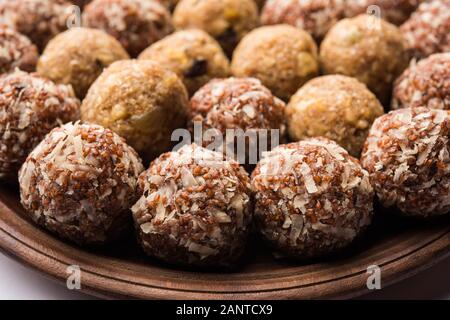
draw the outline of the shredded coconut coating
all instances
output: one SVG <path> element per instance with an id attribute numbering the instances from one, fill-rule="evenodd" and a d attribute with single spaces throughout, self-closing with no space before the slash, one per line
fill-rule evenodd
<path id="1" fill-rule="evenodd" d="M 160 3 L 155 0 L 94 0 L 86 6 L 82 16 L 84 26 L 100 29 L 105 31 L 114 37 L 119 41 L 132 57 L 135 57 L 153 43 L 163 38 L 173 31 L 170 12 Z"/>
<path id="2" fill-rule="evenodd" d="M 12 73 L 3 75 L 0 79 L 0 179 L 16 180 L 19 169 L 30 151 L 54 128 L 64 123 L 79 119 L 80 102 L 75 96 L 71 87 L 63 85 L 57 85 L 46 79 L 18 70 Z"/>
<path id="3" fill-rule="evenodd" d="M 122 137 L 148 162 L 154 159 L 171 148 L 173 144 L 171 138 L 173 131 L 186 126 L 186 113 L 189 101 L 185 87 L 175 73 L 149 60 L 122 60 L 114 63 L 107 68 L 92 85 L 81 107 L 81 116 L 83 121 L 95 123 L 111 129 Z"/>
<path id="4" fill-rule="evenodd" d="M 366 86 L 354 78 L 338 75 L 330 75 L 313 79 L 300 89 L 291 99 L 286 110 L 290 137 L 296 142 L 310 137 L 325 137 L 336 142 L 348 151 L 351 155 L 359 158 L 371 126 L 375 119 L 384 114 L 384 109 L 373 93 L 368 90 Z"/>
<path id="5" fill-rule="evenodd" d="M 258 135 L 261 129 L 267 131 L 267 147 L 270 149 L 271 130 L 279 130 L 278 135 L 279 142 L 285 141 L 286 137 L 286 126 L 284 117 L 285 103 L 271 94 L 269 89 L 263 86 L 259 80 L 251 78 L 229 78 L 227 79 L 216 79 L 211 81 L 197 92 L 191 100 L 188 115 L 188 127 L 193 131 L 195 122 L 201 123 L 203 130 L 204 137 L 203 141 L 205 147 L 215 142 L 214 139 L 208 139 L 207 134 L 210 129 L 218 130 L 218 133 L 222 134 L 224 143 L 227 143 L 226 137 L 228 129 L 241 129 L 242 133 L 250 135 L 250 132 L 254 132 L 256 140 L 262 138 Z M 255 142 L 251 137 L 251 142 L 247 142 L 246 148 L 247 156 L 250 148 L 255 146 L 249 144 Z M 235 152 L 239 150 L 235 145 Z"/>
<path id="6" fill-rule="evenodd" d="M 347 246 L 370 225 L 373 213 L 373 190 L 370 184 L 368 173 L 362 169 L 359 162 L 333 141 L 323 138 L 317 138 L 281 146 L 268 153 L 258 165 L 252 176 L 252 186 L 255 197 L 255 217 L 257 228 L 274 249 L 289 257 L 304 259 L 313 258 L 333 253 Z"/>
<path id="7" fill-rule="evenodd" d="M 67 22 L 70 18 L 72 14 L 72 4 L 64 0 L 0 0 L 0 25 L 5 25 L 15 30 L 28 37 L 42 52 L 49 40 L 59 33 L 67 29 Z"/>
<path id="8" fill-rule="evenodd" d="M 21 201 L 33 220 L 61 237 L 82 245 L 102 244 L 119 236 L 129 225 L 131 215 L 130 208 L 138 198 L 136 191 L 138 176 L 144 170 L 141 161 L 134 150 L 125 143 L 123 139 L 109 130 L 96 125 L 82 124 L 77 122 L 67 124 L 51 131 L 39 145 L 30 153 L 19 174 Z"/>
<path id="9" fill-rule="evenodd" d="M 195 92 L 212 79 L 217 78 L 223 78 L 231 75 L 230 63 L 219 44 L 210 36 L 204 31 L 197 29 L 179 31 L 155 43 L 147 49 L 142 52 L 138 59 L 148 59 L 159 63 L 175 72 L 185 85 L 191 97 Z"/>
<path id="10" fill-rule="evenodd" d="M 102 72 L 103 70 L 115 61 L 129 59 L 127 52 L 115 38 L 100 30 L 85 28 L 73 28 L 58 35 L 50 41 L 39 60 L 37 70 L 39 74 L 57 83 L 71 84 L 79 98 L 83 99 L 91 85 Z"/>
<path id="11" fill-rule="evenodd" d="M 407 68 L 409 60 L 403 36 L 397 27 L 383 20 L 367 15 L 361 15 L 354 18 L 341 20 L 329 32 L 321 45 L 321 59 L 322 69 L 325 74 L 340 74 L 356 78 L 367 85 L 370 90 L 375 93 L 383 104 L 388 104 L 392 93 L 392 85 L 396 78 Z"/>
<path id="12" fill-rule="evenodd" d="M 408 44 L 408 48 L 413 56 L 420 59 L 428 56 L 434 53 L 450 52 L 450 0 L 434 0 L 422 3 L 419 7 L 405 23 L 401 26 L 401 30 Z"/>
<path id="13" fill-rule="evenodd" d="M 305 30 L 314 36 L 315 39 L 320 40 L 324 37 L 331 27 L 344 17 L 345 9 L 345 0 L 268 0 L 263 9 L 261 16 L 261 20 L 262 24 L 267 25 L 281 24 L 286 23 Z"/>
<path id="14" fill-rule="evenodd" d="M 6 26 L 0 26 L 0 73 L 5 73 L 10 72 L 18 68 L 24 71 L 31 72 L 35 71 L 38 58 L 38 51 L 36 46 L 32 44 L 30 40 L 25 36 Z"/>
<path id="15" fill-rule="evenodd" d="M 377 14 L 380 13 L 382 18 L 396 25 L 400 25 L 405 22 L 424 0 L 345 0 L 346 14 L 347 17 L 353 17 L 365 13 Z M 377 6 L 379 11 L 375 11 L 373 6 Z"/>
<path id="16" fill-rule="evenodd" d="M 289 25 L 277 25 L 275 26 L 265 26 L 254 30 L 245 37 L 238 46 L 233 56 L 232 65 L 232 71 L 235 77 L 253 77 L 258 79 L 278 97 L 286 101 L 306 82 L 318 75 L 319 71 L 318 53 L 317 46 L 312 38 L 307 32 Z"/>
<path id="17" fill-rule="evenodd" d="M 216 39 L 221 45 L 228 56 L 231 56 L 236 46 L 243 37 L 250 31 L 258 26 L 259 22 L 259 14 L 257 6 L 253 0 L 181 0 L 175 9 L 173 17 L 175 27 L 178 29 L 187 29 L 196 28 L 204 30 Z"/>
<path id="18" fill-rule="evenodd" d="M 372 128 L 364 149 L 361 162 L 364 168 L 369 171 L 372 184 L 381 203 L 387 207 L 397 207 L 403 215 L 419 217 L 428 217 L 446 214 L 450 209 L 450 159 L 449 155 L 450 147 L 450 113 L 446 111 L 421 107 L 422 108 L 407 108 L 394 111 L 376 120 Z"/>
<path id="19" fill-rule="evenodd" d="M 141 244 L 146 253 L 167 262 L 175 264 L 202 266 L 229 266 L 234 264 L 244 249 L 252 218 L 251 193 L 250 179 L 244 169 L 232 160 L 224 160 L 222 155 L 193 144 L 185 146 L 178 151 L 164 154 L 152 163 L 149 169 L 139 177 L 139 190 L 141 197 L 132 208 L 135 223 Z"/>
<path id="20" fill-rule="evenodd" d="M 413 60 L 410 66 L 395 83 L 393 95 L 392 108 L 397 109 L 407 107 L 419 107 L 423 106 L 434 109 L 450 110 L 450 53 L 433 54 L 425 59 L 417 62 Z"/>

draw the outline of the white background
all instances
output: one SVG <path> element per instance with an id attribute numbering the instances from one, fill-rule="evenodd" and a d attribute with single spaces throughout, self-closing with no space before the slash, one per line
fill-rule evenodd
<path id="1" fill-rule="evenodd" d="M 28 269 L 4 255 L 0 253 L 0 299 L 92 299 L 92 298 L 79 292 L 69 291 L 64 285 L 48 279 L 36 272 Z M 434 267 L 420 274 L 395 285 L 373 293 L 362 298 L 369 299 L 443 299 L 450 300 L 450 257 Z"/>

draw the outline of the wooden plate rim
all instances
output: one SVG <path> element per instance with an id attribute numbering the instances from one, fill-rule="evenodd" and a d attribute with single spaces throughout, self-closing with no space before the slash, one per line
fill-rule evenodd
<path id="1" fill-rule="evenodd" d="M 366 269 L 339 277 L 309 283 L 262 290 L 240 289 L 220 291 L 216 287 L 209 290 L 196 290 L 176 288 L 171 288 L 122 279 L 118 276 L 114 277 L 101 272 L 101 268 L 96 272 L 83 268 L 83 276 L 82 291 L 92 295 L 104 298 L 133 298 L 156 299 L 292 299 L 331 298 L 338 299 L 355 297 L 370 291 L 364 286 L 367 278 Z M 67 276 L 65 269 L 72 264 L 57 256 L 68 258 L 67 253 L 63 251 L 50 254 L 42 251 L 35 245 L 35 240 L 19 231 L 12 230 L 24 239 L 21 239 L 6 229 L 11 227 L 3 216 L 8 215 L 13 218 L 14 212 L 0 200 L 0 249 L 10 256 L 22 263 L 44 274 L 65 284 Z M 389 260 L 379 265 L 383 272 L 383 288 L 411 276 L 436 264 L 450 255 L 450 227 L 426 243 L 401 256 Z M 98 266 L 90 265 L 90 269 L 98 269 Z M 22 219 L 18 215 L 14 219 Z M 285 278 L 293 277 L 290 275 Z M 28 224 L 32 224 L 24 220 Z"/>

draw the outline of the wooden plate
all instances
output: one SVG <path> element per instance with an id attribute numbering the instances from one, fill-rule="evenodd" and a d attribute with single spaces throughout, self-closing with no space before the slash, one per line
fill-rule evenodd
<path id="1" fill-rule="evenodd" d="M 382 271 L 382 286 L 386 286 L 416 273 L 438 262 L 450 254 L 450 216 L 429 222 L 407 220 L 389 215 L 378 214 L 373 225 L 363 238 L 343 253 L 330 259 L 306 263 L 298 263 L 275 260 L 261 242 L 256 240 L 249 246 L 241 268 L 231 273 L 215 272 L 211 270 L 203 272 L 176 269 L 161 264 L 144 256 L 131 237 L 101 250 L 84 250 L 62 241 L 44 231 L 26 219 L 18 199 L 18 194 L 14 187 L 0 186 L 0 248 L 23 263 L 65 283 L 67 276 L 67 266 L 78 265 L 82 271 L 82 291 L 102 297 L 115 298 L 185 299 L 289 299 L 344 298 L 354 297 L 367 292 L 367 268 L 372 265 L 378 265 Z"/>

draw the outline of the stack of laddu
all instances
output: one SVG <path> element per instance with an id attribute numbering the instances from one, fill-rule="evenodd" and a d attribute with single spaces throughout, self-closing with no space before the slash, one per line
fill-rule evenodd
<path id="1" fill-rule="evenodd" d="M 150 256 L 172 264 L 202 267 L 230 267 L 238 264 L 253 229 L 273 251 L 291 259 L 310 259 L 335 254 L 358 240 L 374 219 L 374 200 L 405 218 L 429 219 L 450 212 L 450 0 L 419 1 L 343 0 L 312 1 L 196 0 L 162 1 L 154 0 L 98 0 L 86 1 L 46 0 L 0 1 L 0 183 L 20 183 L 20 199 L 30 218 L 59 237 L 82 246 L 97 246 L 121 239 L 135 227 L 139 246 Z M 172 133 L 178 129 L 195 130 L 195 121 L 204 129 L 215 129 L 223 136 L 227 130 L 278 130 L 280 146 L 264 141 L 268 149 L 255 167 L 236 161 L 237 156 L 206 148 L 210 143 L 191 144 L 173 150 Z M 67 30 L 74 13 L 73 5 L 80 5 L 82 26 Z M 368 15 L 379 11 L 380 17 Z"/>

